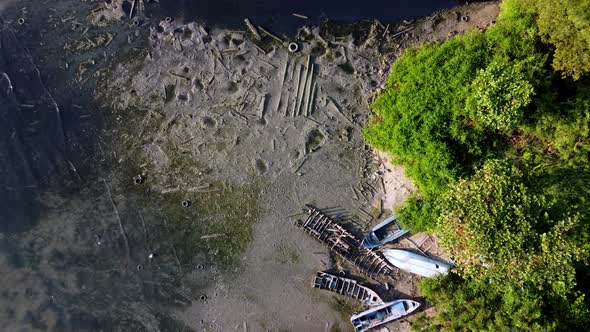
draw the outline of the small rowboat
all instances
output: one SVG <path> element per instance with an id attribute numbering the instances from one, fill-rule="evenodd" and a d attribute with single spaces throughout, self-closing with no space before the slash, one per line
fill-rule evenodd
<path id="1" fill-rule="evenodd" d="M 363 248 L 371 249 L 389 242 L 393 241 L 402 236 L 406 234 L 408 230 L 397 227 L 396 221 L 399 217 L 397 214 L 386 219 L 371 229 L 369 233 L 365 238 L 362 243 Z"/>
<path id="2" fill-rule="evenodd" d="M 356 314 L 351 317 L 351 322 L 356 332 L 362 332 L 367 331 L 375 327 L 392 321 L 408 315 L 416 310 L 420 305 L 418 302 L 410 300 L 402 300 L 404 299 L 386 303 L 377 307 L 372 308 L 366 311 Z"/>
<path id="3" fill-rule="evenodd" d="M 361 285 L 355 280 L 338 276 L 323 272 L 317 272 L 313 282 L 313 287 L 315 288 L 329 290 L 346 296 L 358 300 L 367 306 L 375 306 L 383 304 L 383 301 L 377 293 L 367 287 Z"/>

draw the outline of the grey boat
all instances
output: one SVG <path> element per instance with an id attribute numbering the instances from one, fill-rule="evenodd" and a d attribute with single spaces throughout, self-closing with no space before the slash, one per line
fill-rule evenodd
<path id="1" fill-rule="evenodd" d="M 358 300 L 366 306 L 370 307 L 380 305 L 384 303 L 383 301 L 377 293 L 367 287 L 361 285 L 355 280 L 330 274 L 323 272 L 317 272 L 313 282 L 313 287 L 315 288 L 329 290 L 337 293 Z"/>

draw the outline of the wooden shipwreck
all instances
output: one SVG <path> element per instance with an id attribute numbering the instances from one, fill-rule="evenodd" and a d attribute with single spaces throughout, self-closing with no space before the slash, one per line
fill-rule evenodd
<path id="1" fill-rule="evenodd" d="M 384 304 L 384 303 L 380 296 L 374 291 L 366 287 L 361 285 L 355 280 L 330 274 L 323 272 L 317 272 L 312 285 L 315 288 L 333 291 L 334 292 L 351 298 L 359 301 L 366 306 L 370 307 Z"/>
<path id="2" fill-rule="evenodd" d="M 354 265 L 363 273 L 372 278 L 378 277 L 380 275 L 389 275 L 393 268 L 384 259 L 371 249 L 363 248 L 360 241 L 348 231 L 338 224 L 332 219 L 324 214 L 318 209 L 310 205 L 305 205 L 308 209 L 309 215 L 302 226 L 309 234 L 323 243 L 332 251 Z"/>

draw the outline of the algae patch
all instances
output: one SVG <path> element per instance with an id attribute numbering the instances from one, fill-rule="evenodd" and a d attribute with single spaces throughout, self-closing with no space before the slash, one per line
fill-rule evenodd
<path id="1" fill-rule="evenodd" d="M 356 312 L 360 312 L 364 311 L 363 306 L 358 303 L 353 302 L 347 299 L 342 299 L 338 297 L 334 296 L 330 302 L 330 306 L 342 316 L 343 320 L 349 320 L 352 315 Z"/>
<path id="2" fill-rule="evenodd" d="M 180 192 L 164 194 L 159 194 L 149 201 L 159 201 L 161 217 L 165 218 L 169 235 L 169 241 L 173 243 L 176 248 L 178 258 L 182 265 L 188 265 L 192 266 L 199 263 L 195 258 L 198 254 L 205 255 L 207 261 L 223 269 L 227 269 L 237 262 L 253 239 L 253 227 L 260 215 L 258 204 L 258 197 L 262 184 L 257 178 L 240 185 L 222 183 L 215 184 L 211 190 L 206 192 L 184 193 Z M 183 206 L 180 202 L 190 202 L 189 206 Z"/>

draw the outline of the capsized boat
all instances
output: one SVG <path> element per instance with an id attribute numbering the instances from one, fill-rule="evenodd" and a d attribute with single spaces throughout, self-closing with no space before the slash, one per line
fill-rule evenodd
<path id="1" fill-rule="evenodd" d="M 403 299 L 386 303 L 377 307 L 372 308 L 363 312 L 356 314 L 351 317 L 351 322 L 356 332 L 362 332 L 367 331 L 377 326 L 390 322 L 394 320 L 408 315 L 417 309 L 420 305 L 417 301 Z"/>
<path id="2" fill-rule="evenodd" d="M 408 230 L 398 227 L 396 222 L 399 216 L 400 215 L 395 215 L 386 219 L 374 227 L 370 231 L 365 238 L 362 243 L 363 248 L 371 249 L 389 242 L 393 241 L 398 238 L 402 236 L 408 232 Z"/>
<path id="3" fill-rule="evenodd" d="M 409 251 L 397 249 L 387 249 L 381 251 L 385 257 L 390 263 L 399 268 L 408 272 L 420 275 L 426 277 L 432 277 L 438 274 L 442 275 L 446 275 L 451 267 L 451 265 L 447 263 L 414 253 Z"/>

